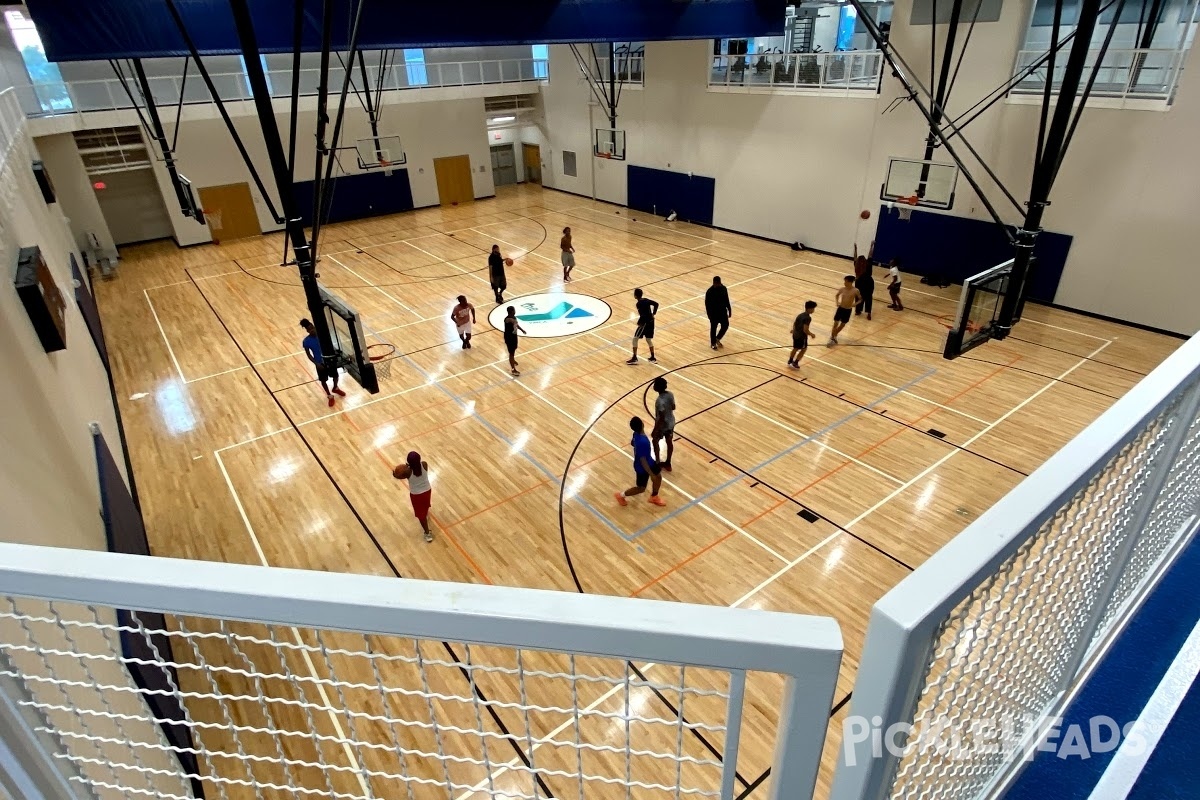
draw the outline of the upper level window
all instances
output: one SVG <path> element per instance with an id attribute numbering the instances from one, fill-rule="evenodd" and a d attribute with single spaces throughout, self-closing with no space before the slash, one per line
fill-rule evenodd
<path id="1" fill-rule="evenodd" d="M 429 84 L 424 52 L 424 49 L 405 49 L 403 52 L 408 86 L 424 86 Z"/>
<path id="2" fill-rule="evenodd" d="M 1125 4 L 1120 19 L 1116 19 L 1116 9 L 1111 7 L 1101 14 L 1092 37 L 1084 77 L 1089 74 L 1114 23 L 1116 27 L 1090 96 L 1097 98 L 1135 98 L 1171 101 L 1183 64 L 1196 32 L 1198 0 L 1163 0 L 1156 18 L 1152 15 L 1153 0 L 1132 1 Z M 1042 93 L 1049 69 L 1043 58 L 1052 41 L 1055 0 L 1035 0 L 1023 47 L 1018 55 L 1016 72 L 1024 77 L 1015 89 L 1015 93 Z M 1078 19 L 1080 0 L 1065 0 L 1059 30 L 1059 41 L 1074 30 Z M 1056 56 L 1052 87 L 1059 85 L 1065 66 L 1069 43 Z"/>
<path id="3" fill-rule="evenodd" d="M 787 5 L 782 36 L 715 40 L 709 85 L 761 91 L 798 90 L 874 91 L 878 87 L 882 58 L 874 42 L 853 6 L 835 3 Z M 890 29 L 892 2 L 866 2 L 866 9 L 884 31 Z"/>
<path id="4" fill-rule="evenodd" d="M 543 80 L 548 79 L 548 66 L 549 52 L 548 45 L 531 45 L 531 56 L 533 60 L 533 74 L 536 79 Z"/>
<path id="5" fill-rule="evenodd" d="M 72 106 L 70 96 L 57 65 L 47 60 L 40 37 L 33 22 L 20 11 L 15 9 L 5 11 L 5 20 L 17 49 L 20 53 L 38 102 L 44 112 L 70 110 Z"/>

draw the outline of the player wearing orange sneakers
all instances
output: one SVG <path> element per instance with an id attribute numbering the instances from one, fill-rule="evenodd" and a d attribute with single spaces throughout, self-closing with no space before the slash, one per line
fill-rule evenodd
<path id="1" fill-rule="evenodd" d="M 661 484 L 661 469 L 654 459 L 652 444 L 644 429 L 644 424 L 640 417 L 631 418 L 629 425 L 633 433 L 632 444 L 634 451 L 634 462 L 636 485 L 614 495 L 619 505 L 626 506 L 628 497 L 643 493 L 649 484 L 651 488 L 650 503 L 659 506 L 667 505 L 658 495 Z"/>

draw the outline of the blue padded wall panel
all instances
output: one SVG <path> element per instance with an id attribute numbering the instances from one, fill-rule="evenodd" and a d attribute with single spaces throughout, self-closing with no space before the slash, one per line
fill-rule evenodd
<path id="1" fill-rule="evenodd" d="M 409 2 L 366 2 L 363 6 L 358 46 L 362 49 L 408 48 L 611 41 L 650 41 L 684 39 L 739 38 L 782 34 L 786 3 L 781 0 L 528 0 L 506 5 L 486 0 L 459 0 L 453 3 Z M 26 0 L 32 17 L 37 25 L 48 57 L 52 61 L 93 60 L 113 58 L 183 56 L 187 50 L 163 0 Z M 240 51 L 228 0 L 175 0 L 186 28 L 202 54 L 228 54 Z M 292 52 L 293 0 L 253 0 L 250 5 L 260 49 L 264 52 Z M 306 18 L 301 49 L 319 52 L 322 0 L 303 0 Z M 357 0 L 334 0 L 334 50 L 347 50 L 351 17 Z"/>
<path id="2" fill-rule="evenodd" d="M 715 195 L 715 179 L 707 177 L 637 166 L 630 164 L 627 168 L 627 204 L 629 208 L 665 216 L 672 210 L 676 211 L 680 220 L 712 226 Z"/>
<path id="3" fill-rule="evenodd" d="M 898 258 L 903 271 L 923 276 L 932 275 L 945 276 L 958 283 L 977 273 L 1013 258 L 1014 249 L 995 222 L 914 210 L 909 221 L 901 221 L 897 211 L 881 206 L 878 213 L 874 259 L 885 264 L 892 258 Z M 1043 231 L 1039 236 L 1035 250 L 1036 264 L 1031 276 L 1027 298 L 1043 302 L 1053 302 L 1073 238 L 1065 234 Z"/>
<path id="4" fill-rule="evenodd" d="M 407 169 L 395 169 L 390 177 L 379 171 L 340 177 L 334 180 L 332 202 L 327 222 L 345 221 L 411 210 L 414 206 Z M 305 226 L 311 225 L 314 182 L 296 182 L 292 189 Z"/>

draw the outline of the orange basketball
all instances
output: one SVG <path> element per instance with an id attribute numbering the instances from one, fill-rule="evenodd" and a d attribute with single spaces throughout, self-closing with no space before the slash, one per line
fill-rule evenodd
<path id="1" fill-rule="evenodd" d="M 505 261 L 505 265 L 511 267 L 514 263 L 512 258 L 506 258 Z"/>
<path id="2" fill-rule="evenodd" d="M 860 212 L 860 217 L 862 220 L 866 220 L 870 218 L 871 214 L 870 210 L 864 210 Z"/>
<path id="3" fill-rule="evenodd" d="M 406 464 L 402 464 L 394 467 L 392 473 L 394 478 L 399 479 L 405 479 L 408 468 Z"/>

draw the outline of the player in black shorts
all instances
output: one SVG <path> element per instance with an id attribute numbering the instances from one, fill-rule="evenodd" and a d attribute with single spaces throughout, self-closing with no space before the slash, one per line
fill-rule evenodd
<path id="1" fill-rule="evenodd" d="M 642 288 L 636 288 L 634 294 L 638 316 L 637 324 L 632 343 L 632 356 L 625 364 L 633 365 L 638 363 L 637 353 L 639 340 L 644 338 L 649 348 L 649 362 L 657 364 L 653 342 L 655 318 L 659 305 L 656 301 L 644 297 Z"/>
<path id="2" fill-rule="evenodd" d="M 518 331 L 522 334 L 526 333 L 520 325 L 515 313 L 515 307 L 509 306 L 507 310 L 507 315 L 504 320 L 503 338 L 508 354 L 511 372 L 514 377 L 519 377 L 518 364 L 515 360 L 515 355 L 518 345 Z"/>
<path id="3" fill-rule="evenodd" d="M 793 348 L 788 360 L 788 366 L 792 368 L 799 368 L 800 362 L 808 347 L 808 340 L 814 336 L 810 328 L 813 313 L 817 307 L 817 302 L 809 300 L 805 303 L 804 312 L 797 316 L 792 327 L 792 336 Z"/>
<path id="4" fill-rule="evenodd" d="M 835 298 L 838 306 L 835 311 L 834 322 L 829 342 L 830 346 L 838 344 L 837 337 L 846 324 L 850 322 L 854 307 L 861 301 L 861 294 L 855 286 L 855 278 L 852 274 L 844 277 L 844 286 L 836 293 Z"/>

